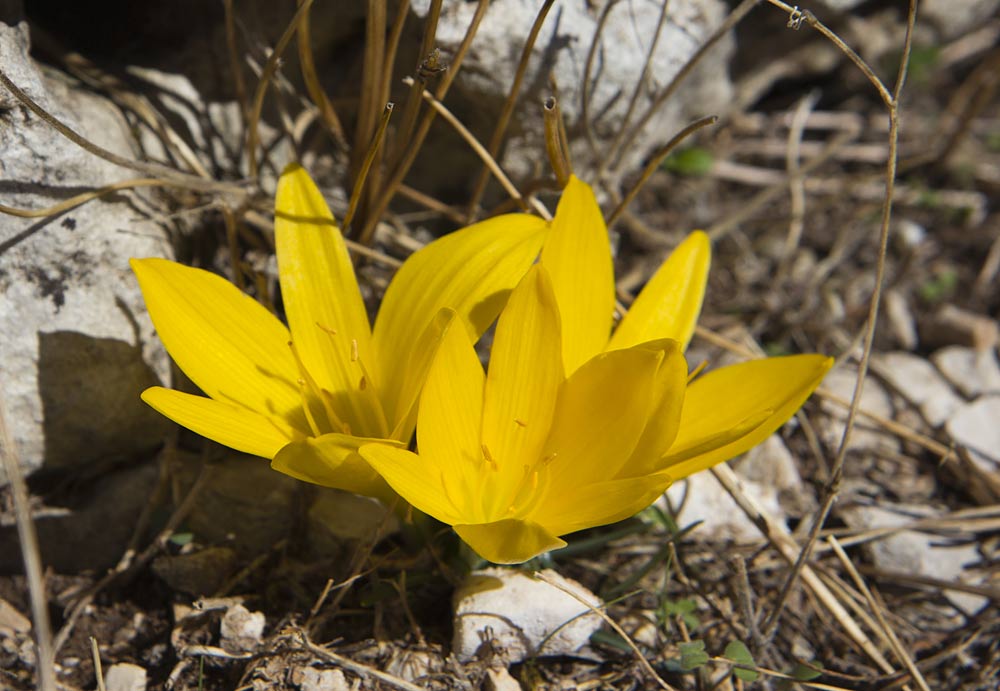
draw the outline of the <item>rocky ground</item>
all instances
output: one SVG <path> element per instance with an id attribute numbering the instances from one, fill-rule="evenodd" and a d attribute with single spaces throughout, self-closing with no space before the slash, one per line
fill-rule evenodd
<path id="1" fill-rule="evenodd" d="M 441 526 L 400 524 L 374 502 L 303 484 L 168 425 L 138 402 L 138 391 L 156 380 L 184 385 L 156 341 L 125 263 L 129 256 L 158 254 L 216 269 L 271 306 L 277 301 L 269 212 L 275 170 L 296 154 L 324 184 L 338 219 L 346 213 L 351 185 L 388 95 L 398 104 L 351 231 L 372 310 L 399 260 L 431 238 L 464 223 L 476 197 L 487 212 L 511 206 L 495 181 L 478 196 L 479 163 L 454 127 L 438 122 L 420 140 L 422 114 L 397 79 L 414 72 L 428 10 L 419 2 L 400 35 L 396 78 L 378 81 L 380 52 L 366 47 L 364 5 L 315 2 L 311 18 L 316 79 L 294 40 L 279 63 L 267 60 L 291 20 L 291 8 L 255 3 L 106 3 L 78 16 L 42 0 L 0 18 L 0 69 L 34 102 L 103 151 L 84 151 L 7 89 L 0 99 L 0 356 L 6 455 L 18 451 L 43 571 L 57 688 L 158 689 L 669 688 L 994 689 L 1000 672 L 1000 364 L 1000 214 L 999 22 L 996 2 L 921 2 L 904 91 L 892 98 L 907 25 L 906 2 L 824 2 L 811 9 L 823 24 L 777 3 L 670 2 L 649 68 L 644 67 L 661 15 L 658 3 L 557 3 L 544 23 L 497 157 L 523 193 L 555 207 L 539 103 L 557 87 L 576 173 L 595 184 L 608 215 L 638 190 L 613 224 L 620 298 L 627 303 L 687 231 L 703 227 L 713 239 L 713 264 L 702 322 L 687 359 L 715 365 L 767 354 L 823 351 L 838 361 L 818 393 L 784 429 L 748 455 L 678 484 L 639 518 L 574 536 L 570 547 L 515 570 L 483 571 Z M 455 79 L 443 101 L 488 147 L 538 7 L 497 0 L 460 71 L 454 65 L 477 4 L 445 2 L 435 42 L 449 71 L 426 59 L 417 74 L 433 92 Z M 48 638 L 32 612 L 14 484 L 0 488 L 0 688 L 29 689 L 38 683 L 37 637 Z M 885 252 L 880 254 L 886 163 L 893 146 L 890 107 L 898 104 L 898 167 Z M 705 114 L 720 116 L 659 161 L 660 148 L 681 128 Z M 705 43 L 712 46 L 676 90 L 669 80 Z M 276 68 L 259 122 L 254 107 L 258 78 Z M 411 146 L 418 154 L 402 188 L 391 181 Z M 132 183 L 92 200 L 88 191 L 125 180 L 151 178 L 158 184 Z M 876 286 L 882 295 L 867 358 L 868 318 Z M 667 94 L 644 132 L 632 127 Z"/>

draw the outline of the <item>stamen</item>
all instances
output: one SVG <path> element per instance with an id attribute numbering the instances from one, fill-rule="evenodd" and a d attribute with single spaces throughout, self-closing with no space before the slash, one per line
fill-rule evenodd
<path id="1" fill-rule="evenodd" d="M 359 390 L 363 391 L 366 389 L 367 385 L 367 381 L 366 376 L 362 375 L 359 381 Z"/>
<path id="2" fill-rule="evenodd" d="M 316 322 L 317 327 L 332 337 L 337 335 L 337 331 L 318 322 Z"/>
<path id="3" fill-rule="evenodd" d="M 300 388 L 300 392 L 302 399 L 302 406 L 305 416 L 314 436 L 321 436 L 321 434 L 309 406 L 307 398 L 307 384 L 305 380 L 300 378 L 297 382 Z"/>
<path id="4" fill-rule="evenodd" d="M 539 474 L 536 470 L 531 473 L 531 487 L 533 492 L 538 490 L 538 486 L 539 478 Z"/>
<path id="5" fill-rule="evenodd" d="M 357 362 L 359 357 L 359 352 L 358 343 L 357 339 L 351 339 L 351 353 L 350 358 L 351 362 Z"/>
<path id="6" fill-rule="evenodd" d="M 482 449 L 484 457 L 486 461 L 494 471 L 498 470 L 498 466 L 490 451 L 486 445 L 482 444 Z"/>
<path id="7" fill-rule="evenodd" d="M 518 426 L 523 428 L 527 427 L 527 422 L 517 418 L 515 418 L 514 421 Z"/>
<path id="8" fill-rule="evenodd" d="M 541 459 L 540 464 L 543 468 L 547 466 L 557 458 L 558 454 L 557 452 L 552 452 Z"/>
<path id="9" fill-rule="evenodd" d="M 312 427 L 316 427 L 310 411 L 306 394 L 306 390 L 320 400 L 331 426 L 340 429 L 344 434 L 349 434 L 349 428 L 339 417 L 333 408 L 332 398 L 328 392 L 320 388 L 309 374 L 293 342 L 289 341 L 288 343 L 300 373 L 299 383 L 306 385 L 302 387 L 303 407 Z M 317 437 L 321 433 L 317 432 Z"/>

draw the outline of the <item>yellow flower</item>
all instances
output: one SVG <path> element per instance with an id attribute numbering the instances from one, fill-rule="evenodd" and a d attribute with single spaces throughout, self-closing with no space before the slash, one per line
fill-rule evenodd
<path id="1" fill-rule="evenodd" d="M 480 223 L 441 238 L 412 255 L 399 270 L 388 288 L 372 331 L 345 242 L 321 194 L 303 168 L 291 164 L 280 177 L 276 201 L 275 241 L 282 297 L 288 328 L 258 303 L 216 274 L 157 258 L 131 260 L 153 322 L 171 357 L 207 398 L 155 386 L 143 392 L 143 400 L 170 419 L 225 446 L 271 459 L 273 468 L 303 480 L 385 499 L 395 496 L 356 451 L 361 444 L 375 442 L 405 446 L 412 436 L 420 393 L 428 367 L 446 330 L 461 331 L 476 340 L 497 316 L 509 292 L 536 258 L 547 229 L 545 222 L 531 215 L 513 214 Z"/>
<path id="2" fill-rule="evenodd" d="M 770 435 L 796 411 L 821 380 L 831 363 L 829 357 L 806 355 L 744 363 L 714 371 L 687 385 L 688 371 L 681 351 L 691 336 L 703 296 L 710 250 L 705 235 L 696 233 L 678 248 L 644 290 L 611 338 L 614 292 L 610 247 L 602 217 L 589 187 L 573 178 L 564 192 L 540 261 L 515 288 L 497 326 L 488 373 L 484 375 L 467 332 L 447 328 L 429 370 L 419 407 L 418 454 L 384 445 L 364 445 L 359 452 L 399 494 L 417 508 L 450 525 L 480 556 L 497 563 L 517 563 L 565 544 L 560 535 L 626 518 L 648 505 L 673 481 L 743 452 Z"/>

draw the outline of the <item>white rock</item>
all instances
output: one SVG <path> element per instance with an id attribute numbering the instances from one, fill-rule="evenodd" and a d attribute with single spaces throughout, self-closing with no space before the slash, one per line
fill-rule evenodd
<path id="1" fill-rule="evenodd" d="M 953 440 L 967 448 L 973 461 L 984 471 L 990 473 L 1000 472 L 1000 396 L 985 396 L 960 408 L 947 422 L 946 430 Z"/>
<path id="2" fill-rule="evenodd" d="M 484 684 L 486 691 L 521 691 L 521 684 L 512 676 L 507 668 L 487 669 L 486 679 Z"/>
<path id="3" fill-rule="evenodd" d="M 106 670 L 104 679 L 106 691 L 145 691 L 147 684 L 147 673 L 145 669 L 137 665 L 129 663 L 117 663 Z"/>
<path id="4" fill-rule="evenodd" d="M 589 50 L 604 3 L 561 0 L 550 11 L 536 41 L 533 57 L 526 73 L 502 163 L 516 179 L 532 175 L 544 149 L 541 103 L 551 94 L 548 75 L 552 74 L 558 86 L 560 107 L 569 129 L 581 129 L 581 88 Z M 607 19 L 592 69 L 588 111 L 598 143 L 597 159 L 583 135 L 571 137 L 572 161 L 577 172 L 591 171 L 619 130 L 652 42 L 662 5 L 661 1 L 641 0 L 616 4 Z M 502 104 L 512 83 L 524 41 L 536 17 L 540 4 L 537 0 L 495 0 L 489 6 L 452 89 L 483 108 L 491 103 Z M 653 147 L 666 143 L 682 126 L 698 117 L 727 109 L 734 90 L 728 76 L 728 60 L 734 48 L 731 34 L 714 47 L 676 93 L 653 116 L 635 143 L 629 147 L 619 168 L 626 173 L 636 172 Z M 629 127 L 635 124 L 655 98 L 726 16 L 726 4 L 715 0 L 672 0 L 648 74 L 648 84 L 640 89 Z M 445 3 L 437 29 L 437 44 L 451 52 L 461 43 L 475 9 L 475 3 Z M 412 2 L 417 15 L 425 16 L 429 2 Z"/>
<path id="5" fill-rule="evenodd" d="M 224 649 L 238 651 L 253 651 L 261 644 L 266 621 L 265 615 L 260 612 L 251 612 L 241 604 L 237 604 L 228 608 L 222 618 L 220 626 L 220 634 Z"/>
<path id="6" fill-rule="evenodd" d="M 49 219 L 24 219 L 0 214 L 0 375 L 9 424 L 25 472 L 81 464 L 113 456 L 130 456 L 159 442 L 168 423 L 138 399 L 144 387 L 169 380 L 169 364 L 163 348 L 155 339 L 136 283 L 127 264 L 131 256 L 166 255 L 171 251 L 163 229 L 140 210 L 162 212 L 157 195 L 126 193 L 91 202 Z M 80 149 L 22 106 L 5 90 L 0 88 L 0 179 L 5 181 L 3 204 L 38 210 L 84 191 L 135 176 Z M 62 81 L 43 77 L 28 54 L 28 28 L 0 25 L 0 63 L 11 80 L 49 112 L 93 142 L 126 157 L 134 157 L 129 129 L 116 106 Z M 6 472 L 0 467 L 0 485 L 6 483 Z"/>
<path id="7" fill-rule="evenodd" d="M 857 417 L 847 448 L 853 451 L 872 451 L 877 450 L 892 453 L 899 450 L 899 440 L 893 435 L 885 433 L 861 416 Z M 820 417 L 818 423 L 820 435 L 827 448 L 835 450 L 839 447 L 844 430 L 848 409 L 831 401 L 823 401 L 822 408 L 826 415 Z M 893 409 L 890 396 L 883 386 L 869 376 L 865 383 L 861 398 L 861 408 L 883 418 L 893 418 Z M 823 388 L 849 402 L 853 396 L 857 373 L 853 367 L 840 366 L 830 371 L 823 381 Z"/>
<path id="8" fill-rule="evenodd" d="M 812 507 L 811 495 L 806 493 L 794 459 L 779 435 L 775 434 L 742 456 L 729 463 L 740 478 L 744 491 L 753 497 L 773 515 L 785 520 L 789 510 L 800 514 Z M 763 539 L 760 531 L 710 473 L 697 473 L 672 486 L 665 494 L 671 505 L 678 512 L 676 516 L 682 527 L 698 522 L 697 535 L 717 540 L 729 540 L 741 543 L 754 543 Z"/>
<path id="9" fill-rule="evenodd" d="M 963 395 L 970 398 L 983 394 L 1000 394 L 1000 365 L 994 350 L 981 350 L 956 345 L 942 348 L 931 355 L 931 359 L 948 381 L 958 388 Z"/>
<path id="10" fill-rule="evenodd" d="M 338 669 L 317 669 L 309 667 L 295 669 L 292 674 L 292 681 L 297 684 L 301 691 L 349 691 L 351 687 L 342 671 Z"/>
<path id="11" fill-rule="evenodd" d="M 491 643 L 494 648 L 500 650 L 511 664 L 535 655 L 562 655 L 576 653 L 601 626 L 602 620 L 575 598 L 552 585 L 523 572 L 505 568 L 496 567 L 474 572 L 455 593 L 453 653 L 462 661 L 473 660 L 483 643 Z M 595 608 L 602 606 L 600 599 L 577 582 L 564 578 L 549 569 L 544 575 L 574 593 Z"/>
<path id="12" fill-rule="evenodd" d="M 971 543 L 952 545 L 945 544 L 939 536 L 912 530 L 903 530 L 869 543 L 873 561 L 878 568 L 891 572 L 922 575 L 946 581 L 968 582 L 974 580 L 966 569 L 967 565 L 981 561 L 976 545 Z M 849 526 L 862 529 L 891 528 L 908 524 L 922 517 L 928 517 L 932 514 L 924 507 L 897 507 L 901 511 L 893 511 L 874 506 L 857 506 L 841 508 L 840 513 Z M 945 589 L 944 593 L 951 603 L 966 614 L 973 614 L 989 603 L 988 598 L 963 592 Z"/>
<path id="13" fill-rule="evenodd" d="M 936 428 L 943 423 L 964 403 L 928 360 L 914 354 L 898 352 L 878 353 L 872 356 L 871 365 L 874 371 L 884 378 L 908 401 L 919 408 L 927 422 Z"/>
<path id="14" fill-rule="evenodd" d="M 906 350 L 914 350 L 918 343 L 918 338 L 916 321 L 905 298 L 898 289 L 888 290 L 885 296 L 885 313 L 890 328 L 900 346 Z"/>
<path id="15" fill-rule="evenodd" d="M 1000 8 L 999 0 L 920 0 L 918 20 L 921 24 L 935 25 L 942 37 L 947 39 L 956 38 L 967 32 L 980 26 L 995 16 Z"/>

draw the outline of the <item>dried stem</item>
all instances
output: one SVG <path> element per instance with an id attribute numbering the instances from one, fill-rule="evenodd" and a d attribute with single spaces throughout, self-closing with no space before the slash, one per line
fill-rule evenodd
<path id="1" fill-rule="evenodd" d="M 280 59 L 300 24 L 302 16 L 308 12 L 314 0 L 302 0 L 295 14 L 283 33 L 274 49 L 269 56 L 262 71 L 256 88 L 251 106 L 248 125 L 246 145 L 250 178 L 256 180 L 259 173 L 259 165 L 257 160 L 256 151 L 259 137 L 258 132 L 265 94 L 278 68 Z"/>
<path id="2" fill-rule="evenodd" d="M 885 172 L 885 195 L 883 199 L 874 290 L 870 300 L 863 347 L 854 392 L 841 440 L 825 490 L 824 500 L 811 525 L 808 537 L 800 552 L 782 589 L 775 607 L 762 629 L 766 637 L 770 638 L 775 632 L 788 596 L 811 553 L 813 547 L 838 495 L 851 434 L 857 417 L 874 341 L 874 333 L 878 316 L 882 289 L 885 278 L 886 261 L 898 155 L 898 101 L 905 81 L 906 69 L 912 46 L 912 34 L 916 19 L 916 0 L 910 0 L 906 31 L 900 66 L 893 93 L 889 94 L 870 68 L 865 64 L 862 70 L 885 101 L 889 116 L 888 156 Z M 829 38 L 832 33 L 807 12 L 804 19 Z M 836 44 L 843 49 L 856 64 L 864 62 L 838 38 L 834 36 Z M 785 4 L 769 0 L 773 4 Z"/>
<path id="3" fill-rule="evenodd" d="M 546 152 L 558 184 L 561 189 L 568 183 L 572 170 L 561 110 L 555 98 L 549 98 L 544 103 L 543 110 Z"/>
<path id="4" fill-rule="evenodd" d="M 301 73 L 309 95 L 319 112 L 321 121 L 336 144 L 342 148 L 347 149 L 347 142 L 342 124 L 333 106 L 321 85 L 317 74 L 311 42 L 310 13 L 307 9 L 300 17 L 297 35 L 297 42 Z M 233 0 L 226 0 L 228 5 Z M 300 7 L 304 0 L 299 0 Z"/>
<path id="5" fill-rule="evenodd" d="M 378 127 L 368 148 L 367 153 L 362 163 L 355 182 L 347 211 L 344 216 L 343 225 L 345 232 L 347 232 L 353 219 L 363 192 L 366 179 L 373 162 L 383 143 L 387 126 L 395 104 L 390 102 L 385 105 Z M 367 245 L 370 239 L 363 236 L 358 240 L 362 244 Z"/>
<path id="6" fill-rule="evenodd" d="M 486 148 L 492 158 L 496 158 L 515 107 L 524 77 L 526 73 L 534 47 L 543 24 L 555 0 L 544 0 L 536 16 L 523 46 L 512 84 L 510 88 L 488 144 Z M 478 208 L 487 184 L 490 171 L 485 165 L 477 177 L 472 189 L 467 214 L 469 223 L 478 216 Z"/>
<path id="7" fill-rule="evenodd" d="M 659 167 L 662 162 L 679 143 L 695 132 L 707 126 L 714 124 L 718 120 L 718 116 L 707 116 L 692 123 L 682 130 L 651 156 L 640 177 L 624 197 L 609 217 L 606 223 L 609 227 L 615 223 L 622 213 L 633 200 L 641 188 Z"/>

